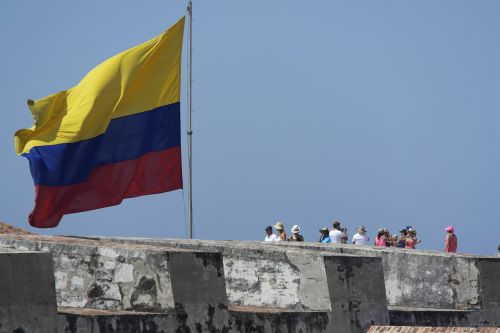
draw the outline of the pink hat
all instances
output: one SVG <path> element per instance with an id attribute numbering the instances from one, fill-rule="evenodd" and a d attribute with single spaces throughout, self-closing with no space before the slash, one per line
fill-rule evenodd
<path id="1" fill-rule="evenodd" d="M 447 231 L 454 232 L 454 230 L 453 226 L 448 226 L 444 229 Z"/>

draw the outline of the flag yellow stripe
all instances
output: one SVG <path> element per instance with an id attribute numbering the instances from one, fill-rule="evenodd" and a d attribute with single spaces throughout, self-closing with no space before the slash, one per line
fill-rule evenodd
<path id="1" fill-rule="evenodd" d="M 16 152 L 20 154 L 29 152 L 32 147 L 75 142 L 92 138 L 104 133 L 111 119 L 117 118 L 151 110 L 161 106 L 179 102 L 180 98 L 181 59 L 184 17 L 162 34 L 151 40 L 123 52 L 105 61 L 92 70 L 74 87 L 30 103 L 30 109 L 35 120 L 34 126 L 29 129 L 23 129 L 16 132 L 15 137 Z"/>

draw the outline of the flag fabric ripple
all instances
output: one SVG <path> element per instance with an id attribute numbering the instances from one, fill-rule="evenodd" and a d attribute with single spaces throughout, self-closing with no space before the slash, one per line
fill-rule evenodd
<path id="1" fill-rule="evenodd" d="M 16 152 L 29 160 L 30 169 L 35 185 L 35 206 L 29 217 L 30 224 L 35 227 L 48 228 L 57 226 L 64 214 L 86 211 L 119 204 L 125 198 L 171 191 L 182 188 L 182 175 L 180 139 L 180 84 L 182 45 L 184 22 L 184 17 L 159 36 L 110 58 L 93 69 L 74 87 L 35 101 L 27 101 L 36 123 L 29 129 L 22 129 L 15 133 Z"/>

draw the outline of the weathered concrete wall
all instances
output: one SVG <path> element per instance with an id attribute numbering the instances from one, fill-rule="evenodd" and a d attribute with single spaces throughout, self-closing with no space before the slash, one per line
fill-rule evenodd
<path id="1" fill-rule="evenodd" d="M 170 285 L 170 276 L 167 264 L 166 251 L 145 246 L 126 246 L 115 244 L 106 245 L 101 243 L 79 240 L 69 241 L 65 239 L 36 236 L 18 236 L 1 235 L 0 240 L 0 246 L 53 253 L 53 259 L 57 302 L 59 306 L 76 307 L 87 307 L 99 309 L 163 311 L 175 308 Z"/>
<path id="2" fill-rule="evenodd" d="M 223 255 L 228 301 L 231 306 L 241 306 L 267 308 L 278 308 L 299 311 L 329 311 L 333 327 L 340 332 L 361 332 L 367 329 L 368 325 L 375 323 L 388 323 L 387 305 L 384 286 L 384 275 L 380 258 L 372 257 L 363 258 L 351 255 L 335 254 L 324 251 L 313 251 L 281 247 L 263 247 L 261 243 L 220 242 L 210 241 L 126 239 L 106 239 L 109 241 L 151 244 L 195 249 L 207 251 L 220 251 Z"/>
<path id="3" fill-rule="evenodd" d="M 480 310 L 469 311 L 471 310 L 434 309 L 412 308 L 399 308 L 390 308 L 389 315 L 389 319 L 390 325 L 399 326 L 422 326 L 445 327 L 489 326 L 484 319 L 484 312 Z"/>
<path id="4" fill-rule="evenodd" d="M 315 253 L 297 253 L 297 251 L 264 251 L 257 249 L 226 247 L 222 249 L 212 248 L 212 250 L 221 250 L 224 260 L 224 269 L 226 276 L 226 286 L 229 302 L 233 305 L 266 307 L 299 310 L 316 310 L 321 311 L 330 310 L 330 304 L 327 286 L 324 282 L 326 278 L 322 258 Z M 308 288 L 312 284 L 315 288 Z"/>
<path id="5" fill-rule="evenodd" d="M 385 286 L 388 305 L 398 306 L 437 308 L 467 310 L 477 310 L 482 308 L 481 291 L 479 281 L 478 256 L 455 254 L 450 254 L 434 251 L 418 251 L 392 248 L 380 248 L 368 246 L 341 245 L 310 243 L 284 242 L 231 242 L 201 241 L 162 239 L 109 239 L 113 241 L 171 246 L 189 249 L 206 249 L 222 251 L 225 257 L 230 256 L 232 249 L 240 248 L 257 249 L 262 252 L 267 249 L 276 251 L 280 249 L 299 249 L 312 251 L 316 253 L 320 251 L 325 252 L 382 258 L 382 263 L 385 279 Z M 496 257 L 490 257 L 494 260 L 500 260 Z"/>
<path id="6" fill-rule="evenodd" d="M 365 246 L 280 242 L 271 243 L 257 242 L 227 242 L 156 239 L 112 239 L 116 242 L 127 242 L 147 244 L 159 244 L 184 248 L 209 248 L 215 250 L 218 246 L 223 253 L 227 253 L 241 247 L 251 250 L 257 247 L 261 252 L 265 249 L 284 250 L 286 254 L 288 249 L 305 250 L 323 254 L 327 252 L 372 257 L 378 257 L 382 259 L 381 266 L 384 272 L 386 296 L 388 306 L 407 310 L 396 313 L 392 318 L 406 318 L 414 324 L 419 324 L 418 320 L 427 320 L 439 315 L 436 309 L 448 310 L 441 314 L 448 317 L 450 322 L 463 322 L 465 317 L 471 325 L 482 326 L 490 324 L 498 325 L 500 316 L 496 285 L 494 281 L 498 280 L 496 265 L 500 264 L 500 257 L 486 257 L 462 254 L 447 254 L 442 252 L 432 251 L 411 250 Z M 236 299 L 230 297 L 230 303 Z"/>
<path id="7" fill-rule="evenodd" d="M 1 235 L 0 240 L 0 247 L 8 247 L 52 253 L 57 301 L 58 306 L 73 307 L 84 307 L 98 309 L 127 310 L 162 312 L 167 312 L 182 306 L 203 303 L 209 304 L 212 299 L 217 307 L 221 303 L 226 307 L 227 300 L 225 292 L 223 268 L 221 255 L 216 253 L 206 253 L 140 245 L 123 245 L 80 239 L 69 239 L 61 237 L 23 236 Z M 190 288 L 186 281 L 196 283 L 197 288 Z"/>
<path id="8" fill-rule="evenodd" d="M 189 332 L 213 332 L 236 333 L 264 332 L 309 333 L 336 332 L 340 333 L 344 331 L 332 329 L 328 313 L 324 312 L 267 311 L 261 311 L 261 309 L 253 309 L 229 311 L 226 321 L 222 323 L 209 316 L 205 322 L 196 323 L 193 327 L 189 320 L 190 313 L 177 312 L 161 314 L 149 313 L 138 313 L 118 311 L 97 311 L 72 309 L 68 311 L 63 309 L 58 315 L 58 332 L 71 333 L 144 333 Z"/>
<path id="9" fill-rule="evenodd" d="M 340 254 L 333 254 L 323 251 L 313 251 L 283 247 L 263 247 L 261 242 L 202 241 L 192 240 L 102 238 L 107 241 L 120 243 L 143 244 L 196 250 L 221 252 L 223 256 L 227 295 L 230 305 L 278 308 L 299 311 L 331 311 L 331 304 L 327 281 L 323 256 L 344 256 Z M 374 260 L 373 265 L 380 265 L 380 260 Z M 378 277 L 383 278 L 383 272 L 382 272 Z"/>
<path id="10" fill-rule="evenodd" d="M 500 326 L 500 258 L 478 258 L 478 266 L 480 273 L 480 281 L 482 301 L 482 307 L 484 311 L 485 322 L 485 326 Z"/>
<path id="11" fill-rule="evenodd" d="M 46 253 L 11 251 L 3 249 L 0 253 L 0 333 L 24 332 L 29 333 L 56 333 L 56 303 L 54 283 L 54 275 L 52 267 L 52 256 Z"/>
<path id="12" fill-rule="evenodd" d="M 403 326 L 372 326 L 368 332 L 369 333 L 428 333 L 432 332 L 447 333 L 500 333 L 500 328 L 492 327 L 479 328 L 467 327 L 425 327 Z"/>
<path id="13" fill-rule="evenodd" d="M 323 259 L 317 252 L 283 248 L 263 249 L 260 243 L 246 243 L 239 246 L 236 242 L 172 240 L 166 243 L 160 241 L 143 239 L 135 239 L 123 240 L 111 238 L 105 238 L 109 242 L 116 242 L 124 244 L 144 244 L 158 247 L 175 248 L 212 252 L 220 252 L 223 256 L 224 271 L 226 278 L 226 288 L 229 304 L 240 306 L 251 306 L 286 309 L 298 311 L 327 311 L 331 309 Z"/>
<path id="14" fill-rule="evenodd" d="M 318 250 L 357 255 L 381 257 L 385 276 L 385 282 L 388 304 L 392 306 L 422 307 L 467 310 L 476 310 L 481 308 L 478 262 L 478 256 L 451 254 L 434 251 L 420 251 L 392 248 L 383 248 L 367 246 L 342 245 L 305 243 L 301 244 L 285 243 L 273 246 L 299 247 L 310 250 Z"/>
<path id="15" fill-rule="evenodd" d="M 385 290 L 383 276 L 383 272 L 380 258 L 374 258 L 350 256 L 325 256 L 324 258 L 327 275 L 328 285 L 332 307 L 332 319 L 336 327 L 342 327 L 344 333 L 357 332 L 364 332 L 372 325 L 376 323 L 388 323 L 388 318 L 387 305 L 385 297 Z"/>
<path id="16" fill-rule="evenodd" d="M 443 325 L 443 323 L 476 326 L 500 325 L 500 286 L 497 281 L 500 281 L 500 258 L 461 254 L 451 254 L 435 251 L 419 251 L 403 249 L 345 245 L 299 244 L 286 243 L 278 245 L 270 245 L 298 248 L 324 250 L 336 253 L 346 253 L 365 256 L 374 256 L 381 257 L 384 271 L 387 299 L 389 307 L 396 307 L 400 310 L 390 310 L 391 316 L 390 323 L 420 325 L 428 324 L 437 325 Z"/>
<path id="17" fill-rule="evenodd" d="M 84 312 L 62 312 L 58 318 L 58 326 L 66 332 L 125 332 L 139 328 L 139 332 L 184 331 L 266 332 L 279 331 L 316 332 L 365 332 L 370 324 L 391 324 L 484 326 L 500 324 L 500 258 L 450 254 L 436 252 L 307 243 L 276 243 L 153 239 L 81 238 L 1 235 L 0 246 L 52 253 L 58 305 L 80 309 Z M 109 313 L 90 313 L 84 308 L 91 308 L 95 311 L 112 311 Z M 119 311 L 135 311 L 127 314 Z"/>

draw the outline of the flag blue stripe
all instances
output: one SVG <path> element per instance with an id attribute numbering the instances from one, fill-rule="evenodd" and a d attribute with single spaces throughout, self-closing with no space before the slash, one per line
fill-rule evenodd
<path id="1" fill-rule="evenodd" d="M 181 141 L 180 132 L 180 103 L 172 103 L 152 110 L 114 119 L 109 124 L 106 132 L 94 138 L 73 143 L 44 146 L 37 146 L 31 149 L 29 153 L 23 154 L 29 161 L 30 168 L 35 185 L 60 186 L 75 184 L 85 181 L 96 167 L 135 159 L 149 153 L 179 146 Z"/>

